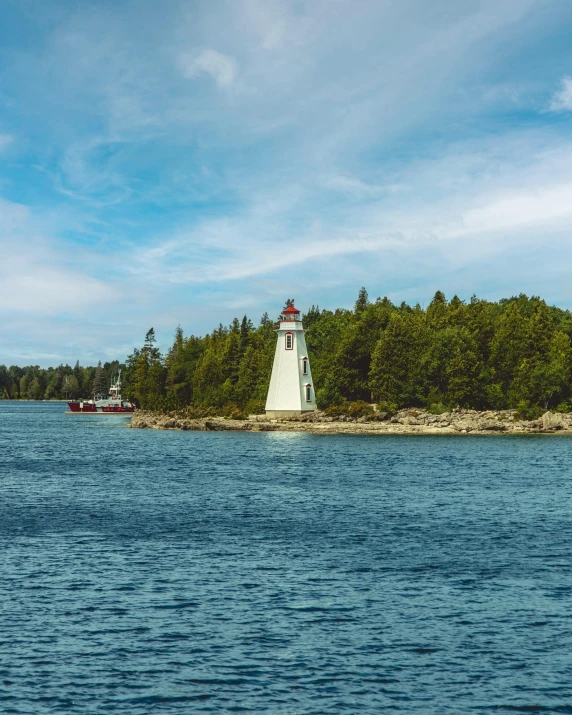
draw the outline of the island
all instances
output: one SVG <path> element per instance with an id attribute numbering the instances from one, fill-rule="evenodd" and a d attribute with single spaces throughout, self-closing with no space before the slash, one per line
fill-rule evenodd
<path id="1" fill-rule="evenodd" d="M 189 417 L 184 411 L 167 413 L 139 410 L 134 414 L 128 427 L 142 429 L 197 431 L 299 432 L 317 434 L 418 435 L 422 434 L 441 435 L 548 434 L 572 434 L 572 413 L 561 413 L 545 412 L 539 419 L 523 420 L 516 410 L 496 411 L 478 411 L 460 408 L 456 408 L 449 412 L 434 414 L 422 409 L 404 409 L 391 416 L 376 411 L 373 415 L 353 418 L 342 415 L 332 416 L 320 411 L 279 419 L 270 418 L 265 415 L 251 415 L 244 419 L 217 417 Z"/>

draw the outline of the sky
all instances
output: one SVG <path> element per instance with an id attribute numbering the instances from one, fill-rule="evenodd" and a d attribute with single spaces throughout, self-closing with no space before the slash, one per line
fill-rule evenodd
<path id="1" fill-rule="evenodd" d="M 301 308 L 351 308 L 362 284 L 371 296 L 427 305 L 437 289 L 466 300 L 473 295 L 494 300 L 523 292 L 572 309 L 572 3 L 568 0 L 181 0 L 0 0 L 0 364 L 91 364 L 125 358 L 154 326 L 162 350 L 169 347 L 178 324 L 186 334 L 201 335 L 246 313 L 256 324 L 265 311 L 275 318 L 288 296 Z"/>

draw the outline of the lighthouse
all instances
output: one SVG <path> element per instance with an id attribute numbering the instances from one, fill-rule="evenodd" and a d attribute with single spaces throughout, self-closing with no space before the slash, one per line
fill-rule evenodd
<path id="1" fill-rule="evenodd" d="M 310 366 L 305 339 L 305 332 L 301 319 L 299 310 L 295 308 L 292 301 L 291 305 L 284 309 L 280 318 L 279 326 L 276 330 L 277 334 L 277 342 L 271 378 L 266 405 L 266 415 L 276 418 L 297 415 L 307 412 L 316 410 L 315 392 L 312 380 Z"/>

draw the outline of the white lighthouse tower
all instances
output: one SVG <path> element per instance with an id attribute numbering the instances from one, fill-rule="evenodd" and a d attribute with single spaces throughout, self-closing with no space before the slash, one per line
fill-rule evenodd
<path id="1" fill-rule="evenodd" d="M 293 303 L 282 312 L 277 334 L 277 342 L 271 379 L 266 404 L 266 414 L 271 417 L 281 417 L 298 415 L 307 412 L 316 410 L 315 394 L 305 340 L 305 332 L 300 316 L 300 311 L 294 307 Z"/>

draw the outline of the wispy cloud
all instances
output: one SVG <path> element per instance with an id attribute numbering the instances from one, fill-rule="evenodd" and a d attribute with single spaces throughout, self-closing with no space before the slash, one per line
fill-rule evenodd
<path id="1" fill-rule="evenodd" d="M 233 58 L 211 49 L 207 49 L 202 51 L 198 56 L 193 56 L 183 52 L 179 59 L 179 64 L 184 77 L 193 78 L 203 74 L 207 74 L 214 80 L 219 87 L 223 88 L 232 84 L 236 77 L 238 69 L 236 60 Z"/>
<path id="2" fill-rule="evenodd" d="M 561 87 L 552 97 L 549 108 L 553 112 L 561 112 L 572 111 L 572 77 L 566 75 L 561 81 Z"/>

